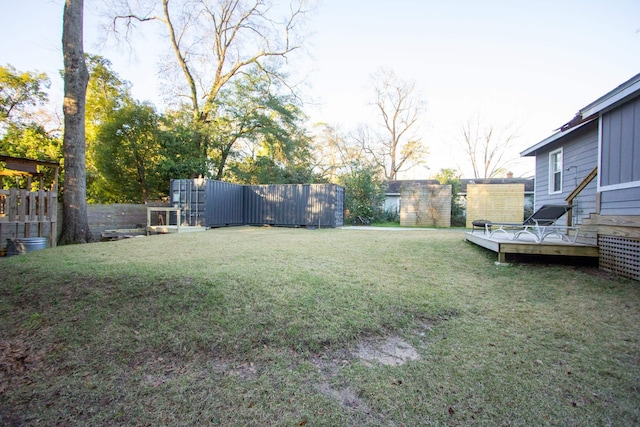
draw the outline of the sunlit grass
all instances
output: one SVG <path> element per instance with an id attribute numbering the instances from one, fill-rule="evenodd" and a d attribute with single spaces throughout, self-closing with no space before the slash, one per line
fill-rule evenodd
<path id="1" fill-rule="evenodd" d="M 495 255 L 463 241 L 462 232 L 423 230 L 313 230 L 240 227 L 183 235 L 154 236 L 115 242 L 57 248 L 0 260 L 0 408 L 0 423 L 87 425 L 406 425 L 472 424 L 493 425 L 631 425 L 640 423 L 640 295 L 638 282 L 612 277 L 592 268 L 534 263 L 500 267 L 493 265 Z M 352 351 L 359 341 L 395 335 L 414 345 L 421 359 L 397 366 L 372 365 L 355 357 Z"/>

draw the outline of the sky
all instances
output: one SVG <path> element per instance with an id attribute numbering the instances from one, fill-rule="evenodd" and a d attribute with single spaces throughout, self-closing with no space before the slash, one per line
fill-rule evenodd
<path id="1" fill-rule="evenodd" d="M 430 151 L 426 166 L 400 175 L 405 179 L 426 179 L 444 167 L 462 170 L 463 178 L 472 177 L 467 158 L 462 150 L 460 127 L 469 119 L 480 118 L 481 123 L 498 127 L 510 125 L 518 131 L 509 156 L 518 160 L 510 166 L 516 176 L 534 176 L 534 164 L 531 158 L 520 159 L 518 153 L 549 136 L 583 107 L 640 72 L 640 2 L 636 0 L 536 0 L 450 0 L 319 0 L 315 10 L 309 17 L 306 49 L 295 60 L 296 76 L 304 82 L 307 113 L 311 122 L 325 122 L 347 133 L 366 123 L 376 124 L 372 101 L 371 76 L 381 67 L 391 70 L 402 79 L 415 82 L 417 92 L 427 105 L 420 121 L 419 134 Z M 62 67 L 61 37 L 63 0 L 0 1 L 0 63 L 12 65 L 21 71 L 44 71 L 52 78 L 51 101 L 61 106 L 62 86 L 59 71 Z M 157 69 L 158 60 L 164 52 L 156 34 L 150 32 L 130 49 L 99 45 L 104 35 L 96 12 L 105 0 L 85 0 L 85 52 L 101 54 L 112 61 L 113 69 L 123 78 L 131 82 L 133 95 L 138 99 L 151 101 L 162 109 Z"/>

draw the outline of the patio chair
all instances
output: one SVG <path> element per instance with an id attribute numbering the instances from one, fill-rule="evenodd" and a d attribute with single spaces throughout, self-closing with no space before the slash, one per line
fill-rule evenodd
<path id="1" fill-rule="evenodd" d="M 485 225 L 485 233 L 492 237 L 495 233 L 502 232 L 511 240 L 515 240 L 522 235 L 530 235 L 537 243 L 541 243 L 545 238 L 551 235 L 557 236 L 561 239 L 571 243 L 575 243 L 579 228 L 565 225 L 555 225 L 555 222 L 569 211 L 573 207 L 570 205 L 544 205 L 522 223 L 502 223 L 490 222 Z M 573 232 L 573 235 L 569 234 Z"/>

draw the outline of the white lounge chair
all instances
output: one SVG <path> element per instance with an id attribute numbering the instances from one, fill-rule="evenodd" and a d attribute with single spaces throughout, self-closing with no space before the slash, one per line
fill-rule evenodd
<path id="1" fill-rule="evenodd" d="M 515 240 L 523 234 L 532 236 L 537 243 L 541 243 L 547 236 L 554 235 L 570 243 L 575 243 L 579 231 L 579 227 L 563 225 L 556 225 L 555 222 L 573 207 L 570 205 L 544 205 L 522 223 L 507 223 L 487 222 L 485 225 L 485 233 L 492 237 L 498 232 L 502 232 L 511 240 Z"/>

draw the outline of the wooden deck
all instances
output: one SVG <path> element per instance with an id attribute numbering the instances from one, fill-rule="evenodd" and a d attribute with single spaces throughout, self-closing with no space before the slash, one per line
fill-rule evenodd
<path id="1" fill-rule="evenodd" d="M 511 240 L 503 233 L 497 233 L 492 237 L 482 231 L 468 232 L 465 235 L 465 240 L 490 250 L 497 253 L 499 263 L 503 263 L 507 262 L 507 255 L 511 254 L 528 255 L 544 255 L 561 256 L 584 257 L 597 258 L 599 255 L 598 247 L 594 245 L 575 243 L 570 243 L 553 236 L 548 236 L 540 243 L 536 243 L 531 236 L 524 235 L 520 235 L 517 240 Z"/>

